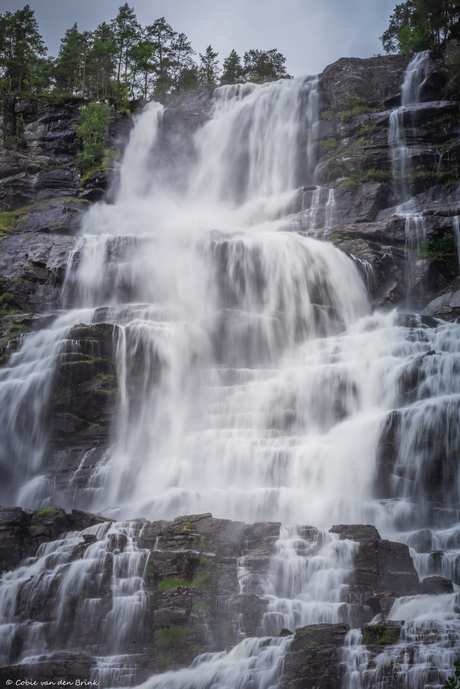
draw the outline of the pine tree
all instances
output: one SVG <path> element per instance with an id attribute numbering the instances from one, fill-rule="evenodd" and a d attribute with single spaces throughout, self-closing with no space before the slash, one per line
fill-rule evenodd
<path id="1" fill-rule="evenodd" d="M 98 98 L 107 96 L 111 80 L 113 76 L 117 59 L 117 49 L 116 38 L 112 26 L 104 22 L 96 28 L 93 34 L 91 48 L 89 54 L 89 71 L 92 82 L 92 93 Z"/>
<path id="2" fill-rule="evenodd" d="M 217 58 L 218 54 L 213 51 L 210 44 L 206 49 L 204 55 L 199 54 L 201 61 L 198 71 L 199 85 L 203 88 L 214 88 L 216 87 L 219 75 L 219 70 Z"/>
<path id="3" fill-rule="evenodd" d="M 177 90 L 181 90 L 181 85 L 190 79 L 194 67 L 196 68 L 193 61 L 193 56 L 195 52 L 192 48 L 190 42 L 184 33 L 180 33 L 174 35 L 170 45 L 170 67 L 171 83 Z"/>
<path id="4" fill-rule="evenodd" d="M 166 95 L 171 88 L 172 80 L 171 74 L 172 58 L 172 53 L 171 44 L 177 35 L 166 21 L 163 16 L 151 25 L 146 27 L 146 33 L 155 45 L 157 62 L 156 78 L 155 83 L 154 97 L 161 102 L 164 102 Z"/>
<path id="5" fill-rule="evenodd" d="M 74 94 L 81 88 L 84 59 L 84 36 L 78 30 L 77 22 L 72 27 L 66 31 L 64 38 L 62 38 L 58 57 L 55 64 L 55 75 L 56 83 L 61 92 Z"/>
<path id="6" fill-rule="evenodd" d="M 142 92 L 144 99 L 147 99 L 150 82 L 158 67 L 158 63 L 156 59 L 156 49 L 154 43 L 149 39 L 144 38 L 134 45 L 131 52 L 131 58 L 133 65 L 133 70 L 132 87 L 139 86 Z M 140 72 L 141 80 L 137 81 L 137 76 Z"/>
<path id="7" fill-rule="evenodd" d="M 0 36 L 2 43 L 1 65 L 4 77 L 8 80 L 9 91 L 21 91 L 25 84 L 31 94 L 34 88 L 34 75 L 38 65 L 47 51 L 39 31 L 37 22 L 33 12 L 28 5 L 14 13 L 8 12 L 0 16 Z"/>
<path id="8" fill-rule="evenodd" d="M 131 51 L 133 47 L 139 39 L 140 33 L 140 25 L 138 24 L 134 9 L 129 7 L 128 3 L 125 3 L 119 10 L 117 17 L 111 22 L 114 33 L 117 46 L 118 59 L 117 78 L 118 84 L 120 81 L 121 67 L 124 66 L 124 78 L 126 83 L 128 75 L 128 69 Z"/>
<path id="9" fill-rule="evenodd" d="M 238 83 L 244 79 L 244 71 L 241 63 L 241 59 L 234 49 L 233 49 L 228 57 L 223 61 L 223 69 L 220 81 L 221 85 Z"/>

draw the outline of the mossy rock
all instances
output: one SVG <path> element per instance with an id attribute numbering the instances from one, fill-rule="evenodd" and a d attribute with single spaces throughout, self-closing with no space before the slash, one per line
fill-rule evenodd
<path id="1" fill-rule="evenodd" d="M 400 639 L 400 627 L 382 623 L 379 624 L 369 625 L 362 628 L 363 636 L 363 645 L 391 645 L 397 643 Z"/>

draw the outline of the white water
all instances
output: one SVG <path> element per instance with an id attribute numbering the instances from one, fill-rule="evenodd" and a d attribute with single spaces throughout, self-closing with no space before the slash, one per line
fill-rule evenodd
<path id="1" fill-rule="evenodd" d="M 22 483 L 16 495 L 21 504 L 32 507 L 56 501 L 53 481 L 46 477 L 46 433 L 38 412 L 52 392 L 52 376 L 69 329 L 76 323 L 105 321 L 117 324 L 115 346 L 120 393 L 111 449 L 94 469 L 84 492 L 75 492 L 78 471 L 69 480 L 68 502 L 123 519 L 136 515 L 155 520 L 202 512 L 245 521 L 278 520 L 286 524 L 312 524 L 325 530 L 335 523 L 374 523 L 385 534 L 417 527 L 433 518 L 425 475 L 433 459 L 432 447 L 437 443 L 446 451 L 451 507 L 458 502 L 459 490 L 454 448 L 458 446 L 460 345 L 458 325 L 401 327 L 395 314 L 371 314 L 366 286 L 354 262 L 331 245 L 302 236 L 283 220 L 292 205 L 296 185 L 313 181 L 317 81 L 301 79 L 262 86 L 226 87 L 218 91 L 213 119 L 196 134 L 197 159 L 186 193 L 178 196 L 160 183 L 152 154 L 161 128 L 161 108 L 151 103 L 137 121 L 122 165 L 120 194 L 115 205 L 97 204 L 87 216 L 80 244 L 69 268 L 66 286 L 67 301 L 78 306 L 59 317 L 51 329 L 27 338 L 23 348 L 0 373 L 0 406 L 6 413 L 2 463 L 7 471 L 16 456 Z M 284 527 L 264 587 L 270 605 L 263 622 L 267 635 L 309 623 L 353 621 L 353 611 L 344 601 L 355 544 L 325 535 L 310 542 L 293 527 Z M 200 656 L 191 668 L 148 680 L 147 687 L 271 686 L 279 680 L 287 640 L 244 639 L 231 653 Z M 102 648 L 91 649 L 99 658 L 99 675 L 107 685 L 132 671 L 129 657 L 121 659 L 145 604 L 142 570 L 146 556 L 132 545 L 113 559 L 112 601 L 105 631 L 99 630 Z M 45 583 L 60 575 L 64 601 L 83 591 L 86 568 L 103 567 L 106 537 L 89 547 L 83 560 L 69 565 L 67 550 L 74 547 L 70 536 L 55 548 L 65 548 L 56 573 L 46 573 Z M 396 432 L 398 443 L 384 496 L 377 493 L 379 442 L 389 414 L 398 411 L 402 421 Z M 23 586 L 45 568 L 40 558 L 7 578 L 3 633 L 7 658 L 16 624 L 12 604 L 18 600 L 17 577 Z M 365 661 L 357 636 L 348 645 L 350 686 L 356 686 Z M 79 620 L 98 620 L 97 603 L 83 601 Z M 40 651 L 40 628 L 30 625 L 30 647 Z M 334 199 L 329 193 L 326 223 L 335 222 Z M 416 78 L 404 83 L 408 98 L 416 99 Z M 80 467 L 91 459 L 82 455 Z"/>
<path id="2" fill-rule="evenodd" d="M 414 212 L 410 198 L 411 194 L 409 184 L 411 173 L 411 159 L 412 149 L 407 144 L 403 126 L 409 116 L 414 122 L 414 114 L 413 109 L 420 101 L 422 86 L 426 73 L 426 69 L 429 58 L 429 51 L 425 51 L 414 56 L 407 68 L 402 88 L 401 101 L 401 107 L 394 109 L 390 115 L 388 139 L 388 143 L 391 153 L 393 180 L 394 189 L 400 195 L 400 205 L 397 212 L 405 217 L 405 233 L 406 241 L 405 245 L 407 266 L 406 271 L 406 285 L 408 306 L 411 306 L 411 299 L 416 262 L 416 255 L 422 248 L 422 243 L 426 238 L 426 221 L 422 214 Z"/>

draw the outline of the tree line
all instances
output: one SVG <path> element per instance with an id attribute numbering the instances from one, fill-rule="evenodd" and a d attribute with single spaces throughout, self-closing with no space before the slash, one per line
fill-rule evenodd
<path id="1" fill-rule="evenodd" d="M 290 77 L 285 70 L 285 57 L 275 49 L 265 51 L 256 49 L 248 50 L 241 58 L 234 49 L 220 67 L 217 54 L 210 44 L 203 54 L 196 55 L 186 35 L 173 30 L 163 17 L 144 27 L 138 22 L 134 9 L 126 3 L 119 8 L 117 16 L 109 22 L 103 22 L 93 31 L 80 32 L 76 23 L 63 35 L 57 58 L 49 57 L 34 14 L 28 4 L 21 11 L 0 13 L 0 90 L 3 94 L 17 92 L 55 96 L 72 95 L 90 99 L 111 98 L 121 102 L 140 97 L 164 101 L 167 95 L 197 88 L 208 88 L 245 81 L 261 82 Z"/>
<path id="2" fill-rule="evenodd" d="M 397 5 L 390 19 L 389 26 L 380 39 L 384 49 L 388 53 L 395 53 L 408 54 L 441 47 L 449 38 L 460 38 L 460 0 L 408 0 L 401 4 Z"/>

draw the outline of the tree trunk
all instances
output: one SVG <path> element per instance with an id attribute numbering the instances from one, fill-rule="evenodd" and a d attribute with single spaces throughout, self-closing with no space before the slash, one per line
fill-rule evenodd
<path id="1" fill-rule="evenodd" d="M 84 99 L 85 97 L 85 82 L 86 72 L 87 52 L 87 39 L 85 39 L 84 63 L 83 65 L 82 86 L 82 95 Z"/>

